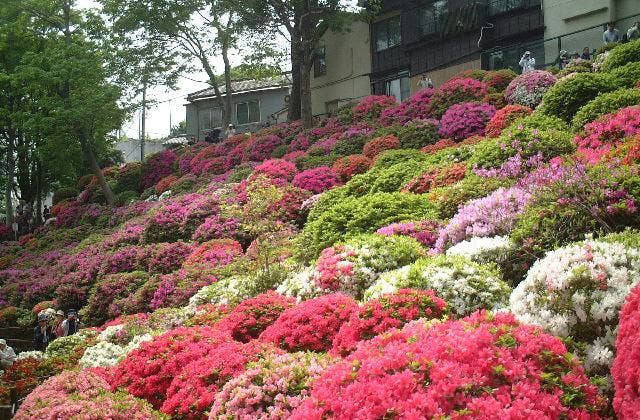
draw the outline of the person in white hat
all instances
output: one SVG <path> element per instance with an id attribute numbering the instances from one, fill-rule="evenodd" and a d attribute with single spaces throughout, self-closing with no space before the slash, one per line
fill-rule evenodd
<path id="1" fill-rule="evenodd" d="M 0 339 L 0 367 L 5 368 L 10 367 L 14 363 L 16 359 L 16 355 L 12 347 L 8 346 L 5 339 Z"/>
<path id="2" fill-rule="evenodd" d="M 530 51 L 526 51 L 522 57 L 519 63 L 519 64 L 522 69 L 522 73 L 524 74 L 528 72 L 536 70 L 535 69 L 535 58 L 532 57 Z"/>

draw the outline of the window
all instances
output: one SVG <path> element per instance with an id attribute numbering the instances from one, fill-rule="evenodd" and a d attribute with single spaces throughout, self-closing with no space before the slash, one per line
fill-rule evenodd
<path id="1" fill-rule="evenodd" d="M 410 82 L 409 77 L 405 76 L 396 79 L 390 80 L 385 82 L 386 88 L 386 94 L 390 96 L 394 96 L 399 103 L 410 96 Z"/>
<path id="2" fill-rule="evenodd" d="M 251 123 L 259 122 L 261 120 L 260 115 L 260 101 L 248 101 L 250 102 L 236 103 L 236 116 L 238 125 L 243 125 Z"/>
<path id="3" fill-rule="evenodd" d="M 326 74 L 327 70 L 326 63 L 326 50 L 325 45 L 320 45 L 316 51 L 315 55 L 314 66 L 314 78 L 320 77 Z"/>
<path id="4" fill-rule="evenodd" d="M 222 112 L 221 108 L 213 108 L 203 109 L 199 111 L 199 127 L 202 132 L 210 130 L 214 128 L 220 127 L 222 123 Z"/>
<path id="5" fill-rule="evenodd" d="M 439 29 L 442 25 L 443 17 L 447 12 L 448 6 L 448 0 L 439 0 L 420 9 L 418 17 L 418 24 L 420 31 L 423 36 L 434 34 L 440 32 Z"/>
<path id="6" fill-rule="evenodd" d="M 494 15 L 514 10 L 528 6 L 528 3 L 534 3 L 530 0 L 490 0 L 489 5 L 489 15 Z"/>
<path id="7" fill-rule="evenodd" d="M 376 51 L 381 51 L 401 44 L 402 39 L 401 32 L 401 22 L 399 15 L 377 23 L 374 25 L 374 30 L 376 45 Z"/>

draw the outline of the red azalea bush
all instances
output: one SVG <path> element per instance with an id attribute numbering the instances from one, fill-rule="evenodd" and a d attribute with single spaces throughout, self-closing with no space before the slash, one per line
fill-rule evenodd
<path id="1" fill-rule="evenodd" d="M 358 154 L 356 155 L 350 155 L 336 160 L 333 165 L 333 169 L 339 176 L 345 182 L 352 178 L 354 175 L 366 172 L 370 167 L 372 163 L 371 159 L 363 155 Z"/>
<path id="2" fill-rule="evenodd" d="M 243 372 L 248 362 L 257 359 L 259 347 L 254 344 L 243 344 L 235 342 L 225 342 L 214 348 L 204 357 L 194 360 L 185 366 L 173 379 L 167 391 L 167 397 L 160 410 L 174 418 L 178 418 L 190 420 L 203 420 L 208 418 L 207 413 L 213 404 L 216 393 L 230 380 Z"/>
<path id="3" fill-rule="evenodd" d="M 140 348 L 132 351 L 115 369 L 112 381 L 113 387 L 122 387 L 135 396 L 144 398 L 157 408 L 162 406 L 173 378 L 179 375 L 183 368 L 189 363 L 203 357 L 223 343 L 227 343 L 233 341 L 228 332 L 210 327 L 195 327 L 187 328 L 181 327 L 155 337 L 152 341 L 142 343 Z"/>
<path id="4" fill-rule="evenodd" d="M 482 80 L 486 84 L 489 89 L 497 92 L 501 92 L 505 90 L 511 81 L 519 75 L 510 69 L 500 69 L 502 70 L 491 71 L 487 72 L 484 76 Z"/>
<path id="5" fill-rule="evenodd" d="M 333 187 L 342 184 L 338 174 L 332 168 L 325 166 L 322 166 L 304 171 L 296 175 L 291 183 L 296 187 L 310 191 L 315 194 L 320 193 Z"/>
<path id="6" fill-rule="evenodd" d="M 423 153 L 432 154 L 436 152 L 450 147 L 454 147 L 459 144 L 450 139 L 442 139 L 434 144 L 425 146 L 420 149 Z"/>
<path id="7" fill-rule="evenodd" d="M 401 289 L 391 294 L 386 294 L 377 299 L 367 302 L 351 315 L 350 320 L 341 327 L 333 342 L 332 353 L 344 357 L 355 349 L 358 342 L 371 339 L 376 336 L 393 328 L 400 328 L 410 321 L 421 318 L 426 319 L 439 319 L 448 314 L 447 303 L 435 295 L 433 291 L 429 290 Z"/>
<path id="8" fill-rule="evenodd" d="M 620 142 L 625 138 L 640 133 L 640 106 L 635 106 L 622 109 L 615 113 L 608 114 L 586 125 L 584 131 L 575 137 L 574 141 L 578 147 L 578 151 L 588 156 L 591 153 L 601 154 L 606 153 L 614 146 Z"/>
<path id="9" fill-rule="evenodd" d="M 166 191 L 170 190 L 178 179 L 178 177 L 177 176 L 173 174 L 161 179 L 155 186 L 155 190 L 157 194 L 161 194 L 165 192 Z"/>
<path id="10" fill-rule="evenodd" d="M 430 169 L 407 183 L 402 189 L 403 192 L 410 192 L 418 194 L 426 193 L 435 188 L 453 184 L 465 178 L 467 171 L 467 164 L 463 162 L 459 163 L 455 163 L 449 166 Z"/>
<path id="11" fill-rule="evenodd" d="M 640 290 L 640 286 L 636 286 L 627 297 L 624 305 L 620 313 L 618 333 L 616 340 L 616 356 L 611 369 L 611 373 L 615 389 L 615 394 L 613 405 L 618 418 L 622 420 L 631 420 L 636 419 L 640 410 L 640 345 Z"/>
<path id="12" fill-rule="evenodd" d="M 283 312 L 276 322 L 266 329 L 259 337 L 261 341 L 273 343 L 277 346 L 289 352 L 300 351 L 326 351 L 330 349 L 335 336 L 341 327 L 357 309 L 357 304 L 353 298 L 339 293 L 334 293 L 305 301 Z"/>
<path id="13" fill-rule="evenodd" d="M 254 174 L 259 175 L 264 175 L 271 178 L 276 178 L 283 179 L 286 181 L 291 181 L 298 172 L 297 168 L 293 162 L 281 159 L 269 159 L 254 168 Z"/>
<path id="14" fill-rule="evenodd" d="M 461 320 L 430 325 L 419 321 L 408 324 L 401 330 L 381 335 L 361 344 L 355 352 L 342 362 L 328 368 L 313 385 L 310 397 L 292 413 L 291 419 L 377 419 L 392 413 L 395 418 L 412 419 L 446 417 L 463 417 L 492 419 L 503 418 L 525 418 L 530 419 L 563 418 L 598 419 L 607 402 L 589 381 L 580 362 L 571 356 L 559 339 L 543 332 L 539 327 L 519 325 L 512 314 L 491 314 L 479 312 Z"/>
<path id="15" fill-rule="evenodd" d="M 395 97 L 382 95 L 378 96 L 373 95 L 365 97 L 365 98 L 353 108 L 353 121 L 356 122 L 368 120 L 374 120 L 378 119 L 384 110 L 390 108 L 395 107 L 397 104 Z"/>
<path id="16" fill-rule="evenodd" d="M 485 135 L 488 137 L 497 137 L 501 134 L 502 130 L 508 127 L 519 118 L 529 115 L 534 111 L 530 108 L 525 106 L 514 104 L 515 105 L 510 105 L 498 110 L 488 123 L 485 129 Z"/>
<path id="17" fill-rule="evenodd" d="M 398 149 L 401 147 L 399 139 L 393 135 L 388 135 L 375 138 L 366 143 L 363 149 L 363 153 L 367 158 L 373 159 L 383 152 L 389 150 Z"/>
<path id="18" fill-rule="evenodd" d="M 142 165 L 141 176 L 140 181 L 143 189 L 150 188 L 163 178 L 172 174 L 173 172 L 173 166 L 177 159 L 177 156 L 173 150 L 165 150 L 148 157 Z"/>
<path id="19" fill-rule="evenodd" d="M 199 265 L 216 266 L 223 266 L 228 264 L 244 252 L 240 243 L 232 239 L 217 239 L 203 243 L 191 253 L 184 262 L 183 266 L 187 267 Z"/>
<path id="20" fill-rule="evenodd" d="M 634 135 L 636 136 L 626 138 L 623 143 L 619 144 L 613 152 L 611 156 L 620 158 L 624 164 L 631 165 L 636 163 L 640 163 L 640 134 Z"/>
<path id="21" fill-rule="evenodd" d="M 274 323 L 285 310 L 294 306 L 296 302 L 293 298 L 283 296 L 272 291 L 268 291 L 253 298 L 245 300 L 230 312 L 219 324 L 219 328 L 228 330 L 234 339 L 241 342 L 247 342 L 258 337 L 265 329 Z"/>
<path id="22" fill-rule="evenodd" d="M 435 91 L 433 88 L 426 88 L 417 92 L 417 93 L 401 102 L 397 107 L 388 108 L 382 111 L 380 118 L 380 123 L 385 126 L 404 124 L 410 121 L 418 119 L 426 119 L 430 117 L 431 105 L 431 98 Z"/>
<path id="23" fill-rule="evenodd" d="M 432 112 L 435 116 L 439 117 L 443 115 L 445 111 L 455 104 L 464 103 L 481 100 L 487 93 L 487 84 L 472 78 L 456 77 L 444 83 L 434 94 L 431 99 Z"/>
<path id="24" fill-rule="evenodd" d="M 0 241 L 6 241 L 11 240 L 13 236 L 13 232 L 12 228 L 1 223 L 0 228 Z"/>
<path id="25" fill-rule="evenodd" d="M 495 106 L 489 104 L 471 103 L 453 104 L 444 114 L 441 119 L 438 133 L 443 138 L 449 138 L 459 141 L 475 135 L 483 135 L 487 124 L 496 112 Z"/>

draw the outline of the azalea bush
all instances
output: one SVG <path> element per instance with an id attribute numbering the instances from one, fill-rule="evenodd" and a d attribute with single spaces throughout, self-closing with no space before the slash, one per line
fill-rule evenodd
<path id="1" fill-rule="evenodd" d="M 500 92 L 504 91 L 512 80 L 516 78 L 519 75 L 511 69 L 499 69 L 501 70 L 491 71 L 487 72 L 483 77 L 482 81 L 486 83 L 489 90 Z"/>
<path id="2" fill-rule="evenodd" d="M 481 100 L 487 93 L 487 85 L 480 81 L 472 78 L 458 77 L 454 77 L 446 82 L 435 92 L 431 98 L 431 109 L 433 114 L 439 118 L 453 105 L 467 102 L 471 102 Z"/>
<path id="3" fill-rule="evenodd" d="M 532 109 L 525 106 L 515 104 L 513 105 L 508 105 L 496 112 L 486 126 L 485 131 L 486 136 L 494 138 L 499 136 L 504 129 L 508 127 L 519 118 L 524 117 L 532 113 Z"/>
<path id="4" fill-rule="evenodd" d="M 340 158 L 333 163 L 332 167 L 344 183 L 356 175 L 366 172 L 370 167 L 372 163 L 371 159 L 363 155 L 356 154 Z"/>
<path id="5" fill-rule="evenodd" d="M 597 73 L 580 73 L 573 76 L 561 80 L 546 92 L 543 98 L 543 104 L 541 107 L 541 111 L 546 114 L 558 117 L 569 123 L 577 112 L 582 107 L 595 98 L 601 93 L 611 91 L 614 87 L 608 77 L 602 75 Z"/>
<path id="6" fill-rule="evenodd" d="M 377 230 L 376 233 L 381 235 L 388 236 L 398 235 L 407 236 L 415 239 L 424 246 L 429 248 L 433 246 L 437 239 L 439 230 L 442 228 L 442 224 L 438 221 L 426 220 L 421 221 L 393 223 Z"/>
<path id="7" fill-rule="evenodd" d="M 412 120 L 426 118 L 430 115 L 431 107 L 431 98 L 435 91 L 433 88 L 426 88 L 419 91 L 410 97 L 401 102 L 398 106 L 384 109 L 380 116 L 380 121 L 382 125 L 388 126 L 396 124 L 404 124 Z"/>
<path id="8" fill-rule="evenodd" d="M 467 164 L 463 162 L 464 163 L 455 163 L 447 166 L 430 169 L 408 182 L 402 189 L 403 192 L 410 192 L 418 194 L 426 193 L 435 188 L 442 187 L 453 184 L 462 180 L 467 174 Z"/>
<path id="9" fill-rule="evenodd" d="M 388 135 L 386 136 L 378 137 L 373 139 L 366 143 L 363 150 L 363 154 L 368 158 L 373 159 L 385 150 L 400 149 L 400 142 L 398 138 L 393 135 Z"/>
<path id="10" fill-rule="evenodd" d="M 624 88 L 609 92 L 600 94 L 594 99 L 583 106 L 577 111 L 572 120 L 572 126 L 576 131 L 580 131 L 589 123 L 596 120 L 605 115 L 610 113 L 614 113 L 620 109 L 627 107 L 640 105 L 640 89 L 634 88 Z"/>
<path id="11" fill-rule="evenodd" d="M 341 181 L 338 173 L 331 168 L 324 166 L 319 167 L 301 172 L 294 177 L 292 184 L 296 187 L 310 191 L 315 194 L 320 193 L 335 186 L 340 185 Z"/>
<path id="12" fill-rule="evenodd" d="M 397 104 L 395 97 L 391 96 L 382 96 L 367 96 L 353 108 L 353 119 L 355 122 L 360 121 L 374 120 L 380 117 L 381 113 L 385 110 L 395 107 Z"/>
<path id="13" fill-rule="evenodd" d="M 154 186 L 157 182 L 173 173 L 173 166 L 177 159 L 177 155 L 171 150 L 165 150 L 149 157 L 143 162 L 141 170 L 140 180 L 141 186 L 143 190 Z"/>
<path id="14" fill-rule="evenodd" d="M 511 239 L 507 236 L 495 236 L 493 237 L 472 237 L 466 240 L 460 242 L 446 250 L 446 255 L 451 256 L 461 256 L 473 261 L 481 264 L 494 263 L 501 265 L 507 262 L 511 256 L 511 254 L 515 249 L 515 245 Z"/>
<path id="15" fill-rule="evenodd" d="M 579 151 L 585 154 L 588 159 L 591 156 L 598 156 L 610 150 L 611 146 L 616 144 L 626 137 L 640 133 L 640 106 L 635 106 L 622 109 L 614 113 L 607 114 L 592 122 L 586 125 L 583 131 L 574 139 Z"/>
<path id="16" fill-rule="evenodd" d="M 271 159 L 263 162 L 254 168 L 254 174 L 261 174 L 267 176 L 267 177 L 283 179 L 287 181 L 291 181 L 298 171 L 294 163 L 280 159 Z"/>
<path id="17" fill-rule="evenodd" d="M 516 104 L 533 108 L 538 106 L 546 92 L 555 84 L 557 80 L 555 76 L 547 71 L 535 70 L 520 75 L 511 81 L 505 91 L 504 95 L 508 103 L 512 104 Z"/>
<path id="18" fill-rule="evenodd" d="M 486 125 L 496 112 L 495 106 L 489 104 L 469 103 L 462 103 L 453 105 L 444 112 L 441 119 L 438 133 L 443 138 L 449 138 L 459 141 L 475 135 L 480 135 L 484 134 Z"/>

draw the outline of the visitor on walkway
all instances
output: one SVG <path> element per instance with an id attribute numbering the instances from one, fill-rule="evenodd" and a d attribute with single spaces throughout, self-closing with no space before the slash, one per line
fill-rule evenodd
<path id="1" fill-rule="evenodd" d="M 522 73 L 524 74 L 535 70 L 535 58 L 532 57 L 530 51 L 526 51 L 522 57 L 519 63 L 519 64 L 522 69 Z"/>
<path id="2" fill-rule="evenodd" d="M 584 60 L 590 60 L 590 51 L 589 47 L 585 47 L 584 46 L 583 51 L 580 57 L 580 58 Z"/>
<path id="3" fill-rule="evenodd" d="M 73 308 L 68 311 L 67 319 L 64 320 L 62 324 L 63 334 L 65 336 L 73 335 L 83 326 L 78 318 L 76 312 Z"/>
<path id="4" fill-rule="evenodd" d="M 51 326 L 49 326 L 49 320 L 45 314 L 38 314 L 38 324 L 34 330 L 34 346 L 35 350 L 44 351 L 50 342 L 56 338 L 52 330 Z"/>
<path id="5" fill-rule="evenodd" d="M 424 74 L 423 74 L 418 82 L 418 86 L 422 89 L 429 88 L 433 88 L 434 86 L 433 81 L 430 79 L 426 73 Z"/>
<path id="6" fill-rule="evenodd" d="M 62 337 L 66 334 L 64 334 L 63 324 L 65 319 L 64 317 L 64 313 L 61 309 L 56 312 L 55 325 L 54 332 L 56 336 L 56 338 Z"/>
<path id="7" fill-rule="evenodd" d="M 614 22 L 609 22 L 607 26 L 607 30 L 604 31 L 602 39 L 604 44 L 607 44 L 620 42 L 621 38 L 620 37 L 619 31 L 615 28 L 615 26 Z"/>
<path id="8" fill-rule="evenodd" d="M 0 367 L 4 369 L 5 368 L 10 367 L 14 363 L 16 359 L 16 355 L 12 347 L 8 346 L 5 339 L 0 339 Z"/>
<path id="9" fill-rule="evenodd" d="M 558 65 L 558 66 L 561 70 L 565 68 L 569 61 L 568 51 L 564 50 L 561 50 L 559 54 Z"/>
<path id="10" fill-rule="evenodd" d="M 227 138 L 234 136 L 236 134 L 236 130 L 234 125 L 233 124 L 229 124 L 226 131 L 225 136 Z"/>
<path id="11" fill-rule="evenodd" d="M 640 39 L 640 21 L 637 21 L 628 29 L 627 33 L 627 37 L 629 42 L 634 41 Z"/>
<path id="12" fill-rule="evenodd" d="M 51 212 L 49 207 L 46 205 L 45 204 L 43 211 L 43 219 L 44 221 L 48 220 L 51 216 Z"/>

